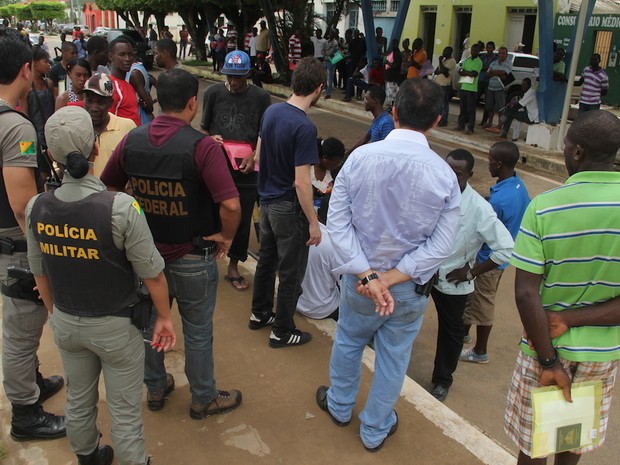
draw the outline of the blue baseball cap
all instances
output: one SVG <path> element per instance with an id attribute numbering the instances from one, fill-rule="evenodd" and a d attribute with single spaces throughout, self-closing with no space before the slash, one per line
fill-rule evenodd
<path id="1" fill-rule="evenodd" d="M 245 52 L 238 50 L 234 50 L 226 55 L 225 62 L 223 66 L 220 70 L 221 74 L 227 75 L 242 76 L 249 74 L 251 68 L 250 65 L 250 60 L 249 56 Z"/>

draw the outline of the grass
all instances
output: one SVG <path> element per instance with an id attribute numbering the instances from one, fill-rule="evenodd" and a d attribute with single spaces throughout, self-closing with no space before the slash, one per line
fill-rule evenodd
<path id="1" fill-rule="evenodd" d="M 6 450 L 5 446 L 0 444 L 0 460 L 4 459 L 5 458 L 7 453 Z"/>
<path id="2" fill-rule="evenodd" d="M 193 60 L 189 61 L 184 61 L 181 63 L 185 66 L 209 66 L 213 63 L 212 62 L 208 60 Z"/>

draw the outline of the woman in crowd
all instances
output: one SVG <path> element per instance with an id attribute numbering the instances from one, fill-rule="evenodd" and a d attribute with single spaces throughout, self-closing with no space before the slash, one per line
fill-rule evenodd
<path id="1" fill-rule="evenodd" d="M 67 64 L 67 74 L 70 84 L 68 90 L 57 97 L 55 105 L 55 111 L 66 106 L 78 106 L 83 107 L 83 102 L 84 96 L 83 92 L 86 81 L 90 78 L 92 74 L 89 62 L 81 58 L 74 58 Z"/>

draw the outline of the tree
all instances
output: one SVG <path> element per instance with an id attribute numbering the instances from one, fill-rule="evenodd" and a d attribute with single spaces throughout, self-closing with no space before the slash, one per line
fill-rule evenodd
<path id="1" fill-rule="evenodd" d="M 51 28 L 53 18 L 54 19 L 61 19 L 65 17 L 65 7 L 64 3 L 56 2 L 47 2 L 44 1 L 40 2 L 34 2 L 29 5 L 34 20 L 41 20 L 47 22 L 48 29 Z"/>
<path id="2" fill-rule="evenodd" d="M 31 10 L 30 5 L 26 4 L 15 4 L 10 6 L 13 12 L 13 14 L 19 21 L 26 20 L 32 20 L 33 18 Z"/>

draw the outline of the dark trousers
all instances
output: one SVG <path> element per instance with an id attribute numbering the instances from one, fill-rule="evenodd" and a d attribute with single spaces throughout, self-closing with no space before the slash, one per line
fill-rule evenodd
<path id="1" fill-rule="evenodd" d="M 502 127 L 502 135 L 506 136 L 514 119 L 516 119 L 527 124 L 534 124 L 528 117 L 527 109 L 517 104 L 514 107 L 506 109 L 500 120 L 503 122 Z"/>
<path id="2" fill-rule="evenodd" d="M 461 90 L 459 91 L 460 105 L 460 111 L 458 119 L 458 127 L 463 128 L 467 125 L 468 129 L 472 131 L 474 130 L 476 114 L 477 94 L 476 92 L 472 92 Z"/>
<path id="3" fill-rule="evenodd" d="M 252 217 L 254 206 L 258 197 L 256 185 L 246 185 L 236 184 L 239 195 L 241 210 L 241 220 L 228 254 L 229 258 L 238 260 L 243 262 L 247 260 L 250 234 L 252 223 Z M 253 176 L 251 174 L 247 176 Z"/>
<path id="4" fill-rule="evenodd" d="M 298 202 L 299 201 L 281 201 L 261 205 L 260 234 L 260 251 L 254 279 L 252 307 L 252 313 L 263 319 L 273 311 L 274 303 L 275 279 L 277 273 L 279 278 L 278 297 L 275 313 L 275 319 L 272 330 L 280 338 L 295 329 L 294 316 L 298 299 L 302 292 L 301 286 L 305 273 L 308 257 L 308 248 L 306 244 L 309 238 L 309 223 Z"/>
<path id="5" fill-rule="evenodd" d="M 448 121 L 449 111 L 449 105 L 452 95 L 452 88 L 450 84 L 446 86 L 442 86 L 443 96 L 442 118 L 439 124 L 443 126 L 447 125 Z"/>
<path id="6" fill-rule="evenodd" d="M 456 369 L 461 351 L 463 346 L 463 340 L 465 333 L 463 321 L 463 317 L 468 295 L 451 295 L 445 294 L 434 288 L 431 293 L 438 315 L 438 332 L 432 380 L 433 385 L 441 385 L 446 387 L 450 387 L 453 381 L 452 374 Z"/>
<path id="7" fill-rule="evenodd" d="M 360 90 L 366 90 L 370 87 L 368 83 L 366 83 L 363 79 L 350 77 L 347 81 L 347 86 L 346 88 L 345 97 L 353 97 L 353 90 L 354 86 Z"/>

